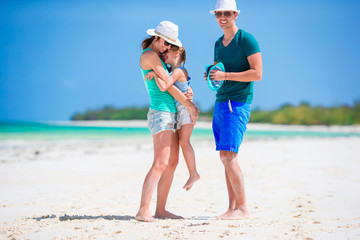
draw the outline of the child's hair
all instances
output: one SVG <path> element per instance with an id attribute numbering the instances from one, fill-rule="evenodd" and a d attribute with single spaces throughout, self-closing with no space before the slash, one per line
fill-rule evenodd
<path id="1" fill-rule="evenodd" d="M 186 59 L 186 52 L 184 47 L 180 47 L 173 45 L 172 44 L 171 49 L 174 51 L 178 51 L 179 49 L 180 53 L 180 63 L 184 66 Z"/>
<path id="2" fill-rule="evenodd" d="M 148 48 L 155 38 L 155 36 L 150 36 L 152 37 L 149 37 L 143 40 L 142 45 L 143 50 L 147 48 Z"/>

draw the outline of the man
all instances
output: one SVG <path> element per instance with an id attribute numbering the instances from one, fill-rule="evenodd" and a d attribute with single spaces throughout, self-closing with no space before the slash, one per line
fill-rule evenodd
<path id="1" fill-rule="evenodd" d="M 253 85 L 254 81 L 260 81 L 262 77 L 262 60 L 259 45 L 253 36 L 237 27 L 235 21 L 240 11 L 237 9 L 235 0 L 218 0 L 215 9 L 209 12 L 215 15 L 218 24 L 223 31 L 224 35 L 217 40 L 215 44 L 214 65 L 221 62 L 225 65 L 225 72 L 221 71 L 212 70 L 210 74 L 210 79 L 220 81 L 225 79 L 224 83 L 217 91 L 213 119 L 213 131 L 216 143 L 216 150 L 220 152 L 220 157 L 225 169 L 226 182 L 229 196 L 229 210 L 217 218 L 227 220 L 248 218 L 249 214 L 246 203 L 243 175 L 237 160 L 239 148 L 241 144 L 251 112 L 250 106 L 253 98 Z"/>

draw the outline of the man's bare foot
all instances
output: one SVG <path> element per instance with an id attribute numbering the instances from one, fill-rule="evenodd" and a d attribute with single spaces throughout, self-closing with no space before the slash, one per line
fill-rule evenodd
<path id="1" fill-rule="evenodd" d="M 193 174 L 195 175 L 191 176 L 190 177 L 186 183 L 183 187 L 183 189 L 186 189 L 186 191 L 190 190 L 190 189 L 194 183 L 200 179 L 200 178 L 199 174 Z"/>
<path id="2" fill-rule="evenodd" d="M 136 216 L 135 219 L 138 221 L 148 222 L 152 222 L 156 220 L 153 218 L 148 210 L 144 211 L 139 210 L 139 211 Z"/>
<path id="3" fill-rule="evenodd" d="M 229 210 L 225 213 L 217 217 L 217 219 L 224 220 L 237 220 L 248 219 L 250 215 L 248 211 L 246 209 L 245 211 L 240 209 L 236 209 L 234 210 Z"/>
<path id="4" fill-rule="evenodd" d="M 221 215 L 216 217 L 217 219 L 222 220 L 220 219 L 226 218 L 230 216 L 234 210 L 230 210 L 229 208 L 229 210 Z"/>
<path id="5" fill-rule="evenodd" d="M 155 214 L 155 218 L 162 219 L 168 219 L 166 218 L 173 219 L 185 219 L 181 216 L 179 216 L 171 213 L 167 211 L 163 211 L 165 212 L 156 212 Z"/>

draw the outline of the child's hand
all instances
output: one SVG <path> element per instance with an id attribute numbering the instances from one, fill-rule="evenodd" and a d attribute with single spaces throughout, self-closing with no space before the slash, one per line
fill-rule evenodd
<path id="1" fill-rule="evenodd" d="M 148 80 L 151 81 L 151 79 L 155 77 L 156 75 L 154 71 L 152 71 L 148 73 L 144 76 L 144 81 Z"/>

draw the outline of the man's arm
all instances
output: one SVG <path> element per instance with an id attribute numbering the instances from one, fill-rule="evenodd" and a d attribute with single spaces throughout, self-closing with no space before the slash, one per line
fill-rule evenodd
<path id="1" fill-rule="evenodd" d="M 260 81 L 262 77 L 262 60 L 261 53 L 259 52 L 251 55 L 247 58 L 250 66 L 250 69 L 242 72 L 225 72 L 213 70 L 210 74 L 210 78 L 213 80 L 221 81 L 222 80 L 228 80 L 232 81 L 245 82 Z"/>

